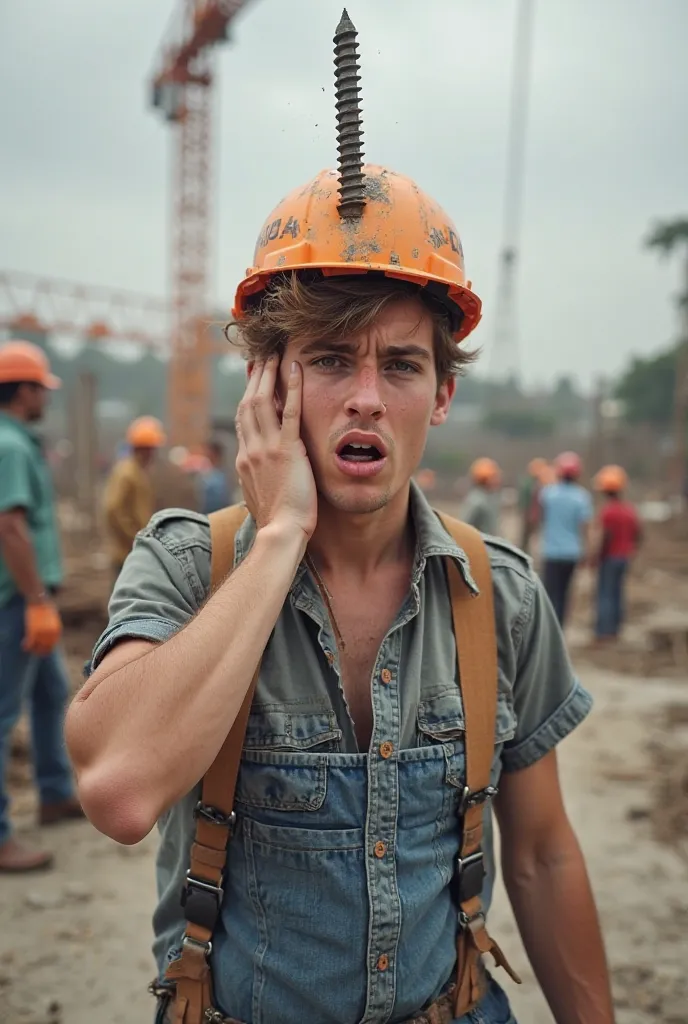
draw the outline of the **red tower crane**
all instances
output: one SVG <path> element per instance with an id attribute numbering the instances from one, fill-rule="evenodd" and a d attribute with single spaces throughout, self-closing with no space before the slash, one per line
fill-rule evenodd
<path id="1" fill-rule="evenodd" d="M 175 132 L 172 183 L 172 219 L 170 264 L 172 277 L 172 354 L 168 382 L 168 424 L 171 443 L 196 449 L 207 440 L 210 414 L 210 349 L 205 318 L 209 310 L 209 289 L 211 266 L 211 209 L 212 103 L 216 50 L 219 44 L 228 41 L 230 23 L 249 0 L 179 0 L 171 31 L 163 41 L 158 64 L 152 80 L 152 103 L 172 125 Z"/>

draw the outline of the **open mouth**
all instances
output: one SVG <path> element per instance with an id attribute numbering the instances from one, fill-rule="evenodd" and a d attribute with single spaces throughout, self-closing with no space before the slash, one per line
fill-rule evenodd
<path id="1" fill-rule="evenodd" d="M 384 456 L 380 449 L 374 445 L 370 444 L 347 443 L 339 449 L 337 453 L 342 460 L 352 463 L 373 462 L 381 460 Z"/>

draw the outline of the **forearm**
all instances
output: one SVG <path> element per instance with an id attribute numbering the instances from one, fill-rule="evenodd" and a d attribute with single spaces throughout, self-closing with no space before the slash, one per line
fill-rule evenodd
<path id="1" fill-rule="evenodd" d="M 148 831 L 162 812 L 191 790 L 209 768 L 232 726 L 284 602 L 305 547 L 304 532 L 268 528 L 259 531 L 250 554 L 184 629 L 166 642 L 112 672 L 106 658 L 71 705 L 67 721 L 67 740 L 89 816 L 95 825 L 111 835 L 113 820 L 136 819 L 131 832 Z M 127 833 L 126 823 L 119 832 Z"/>
<path id="2" fill-rule="evenodd" d="M 33 545 L 28 526 L 24 517 L 16 516 L 4 524 L 0 533 L 0 551 L 3 560 L 19 591 L 28 602 L 36 602 L 44 592 L 44 586 L 39 574 Z"/>
<path id="3" fill-rule="evenodd" d="M 614 1018 L 604 949 L 595 905 L 580 847 L 572 830 L 560 837 L 556 847 L 552 844 L 545 855 L 519 866 L 505 863 L 503 868 L 505 883 L 528 956 L 557 1024 L 613 1024 Z"/>

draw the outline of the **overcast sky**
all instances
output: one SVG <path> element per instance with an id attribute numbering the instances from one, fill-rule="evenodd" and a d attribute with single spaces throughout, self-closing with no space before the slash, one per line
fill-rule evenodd
<path id="1" fill-rule="evenodd" d="M 640 243 L 653 218 L 688 214 L 688 1 L 675 0 L 537 0 L 518 297 L 521 364 L 527 382 L 537 383 L 569 371 L 587 385 L 595 375 L 617 373 L 632 356 L 667 346 L 677 331 L 672 297 L 680 285 L 679 260 L 662 263 Z M 168 186 L 171 130 L 147 105 L 147 79 L 173 5 L 169 0 L 116 0 L 4 0 L 0 6 L 0 266 L 160 294 L 167 291 Z M 410 175 L 452 214 L 463 240 L 467 270 L 486 307 L 477 335 L 489 367 L 502 214 L 512 46 L 517 0 L 350 0 L 347 8 L 360 33 L 366 158 Z M 229 308 L 263 220 L 284 193 L 335 162 L 332 42 L 342 0 L 250 0 L 234 27 L 233 43 L 220 49 L 216 146 L 216 261 L 212 294 L 219 308 Z"/>

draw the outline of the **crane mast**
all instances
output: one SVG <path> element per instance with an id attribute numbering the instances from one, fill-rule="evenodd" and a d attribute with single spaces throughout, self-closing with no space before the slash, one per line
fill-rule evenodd
<path id="1" fill-rule="evenodd" d="M 171 358 L 168 380 L 168 425 L 171 445 L 185 445 L 189 450 L 199 449 L 208 438 L 211 397 L 211 348 L 208 336 L 209 295 L 212 269 L 212 193 L 213 97 L 217 46 L 228 40 L 230 23 L 249 0 L 182 0 L 176 12 L 173 30 L 163 42 L 159 62 L 152 83 L 152 103 L 172 126 L 174 131 L 173 150 L 171 222 L 169 263 L 171 272 Z"/>

